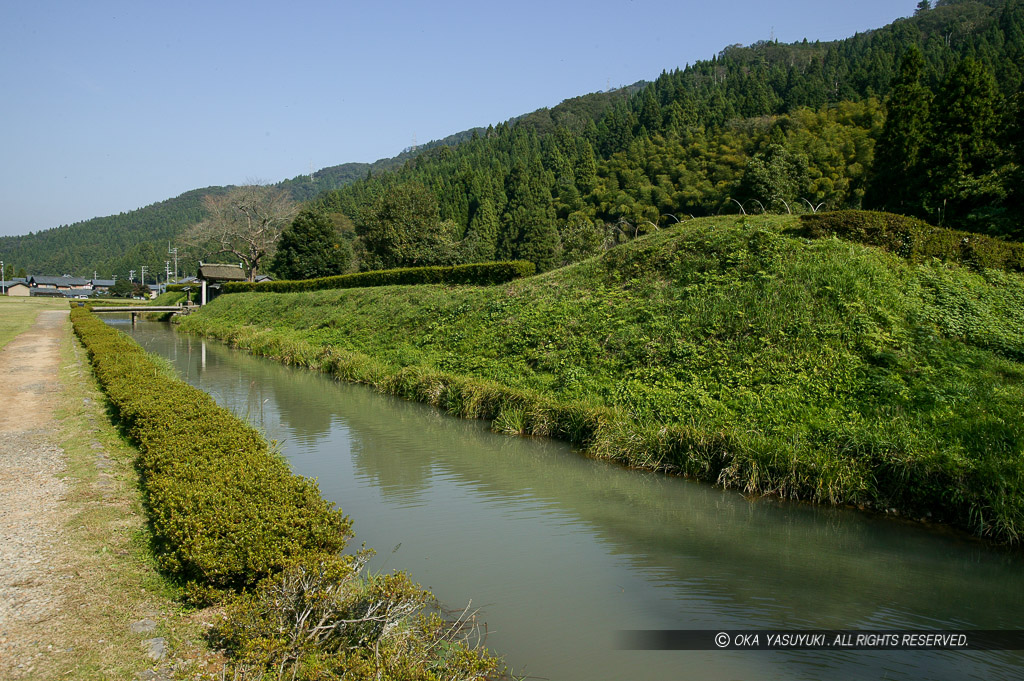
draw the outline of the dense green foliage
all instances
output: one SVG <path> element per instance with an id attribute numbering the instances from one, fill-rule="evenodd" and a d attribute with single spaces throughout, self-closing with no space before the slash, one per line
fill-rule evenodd
<path id="1" fill-rule="evenodd" d="M 593 123 L 581 118 L 540 128 L 506 123 L 454 148 L 434 149 L 393 173 L 361 181 L 321 197 L 318 206 L 347 215 L 361 227 L 381 195 L 406 185 L 430 188 L 438 204 L 434 232 L 455 239 L 451 262 L 464 262 L 495 246 L 494 258 L 528 258 L 542 271 L 592 253 L 594 248 L 578 249 L 580 242 L 608 246 L 693 216 L 738 212 L 794 213 L 808 210 L 874 207 L 909 213 L 936 223 L 993 235 L 1024 238 L 1018 187 L 1021 120 L 1016 107 L 1003 107 L 1020 89 L 1019 57 L 1024 49 L 1024 4 L 1018 0 L 964 1 L 944 2 L 884 28 L 834 43 L 762 44 L 728 48 L 713 59 L 667 73 L 619 101 Z"/>
<path id="2" fill-rule="evenodd" d="M 403 573 L 363 576 L 362 569 L 369 552 L 348 556 L 339 555 L 351 535 L 351 522 L 320 496 L 315 482 L 292 474 L 286 464 L 254 429 L 215 403 L 210 396 L 167 374 L 134 340 L 103 323 L 86 308 L 71 307 L 75 332 L 85 345 L 94 370 L 120 424 L 139 449 L 138 464 L 159 567 L 184 585 L 188 598 L 204 604 L 236 591 L 244 593 L 230 602 L 218 634 L 232 657 L 231 666 L 239 678 L 287 669 L 291 678 L 400 679 L 434 681 L 442 669 L 463 678 L 480 678 L 498 668 L 498 661 L 471 643 L 467 622 L 442 619 L 432 595 L 410 582 Z M 322 617 L 309 621 L 307 608 Z"/>
<path id="3" fill-rule="evenodd" d="M 930 226 L 919 219 L 893 214 L 863 211 L 839 211 L 801 216 L 802 234 L 814 239 L 829 235 L 856 242 L 881 247 L 900 256 L 920 262 L 933 258 L 962 264 L 977 269 L 998 269 L 1014 272 L 1024 272 L 1024 244 L 1004 241 L 983 235 Z"/>
<path id="4" fill-rule="evenodd" d="M 240 282 L 228 282 L 223 285 L 223 293 L 266 292 L 289 292 L 402 285 L 434 284 L 487 286 L 504 283 L 520 277 L 531 276 L 534 272 L 533 263 L 524 261 L 478 263 L 454 266 L 416 267 L 379 270 L 316 279 L 272 281 L 256 283 Z"/>
<path id="5" fill-rule="evenodd" d="M 745 490 L 825 502 L 857 504 L 951 522 L 1000 541 L 1017 542 L 1024 524 L 1024 278 L 998 270 L 972 270 L 931 260 L 917 264 L 881 250 L 834 239 L 809 240 L 785 234 L 800 227 L 792 218 L 707 218 L 657 232 L 572 267 L 498 287 L 451 289 L 441 287 L 379 288 L 284 295 L 225 296 L 184 322 L 182 328 L 440 406 L 455 414 L 492 419 L 495 430 L 555 435 L 575 441 L 593 453 L 633 465 L 683 473 Z"/>
<path id="6" fill-rule="evenodd" d="M 905 56 L 897 86 L 888 104 L 888 115 L 880 143 L 881 148 L 870 198 L 875 204 L 932 219 L 940 224 L 952 224 L 976 231 L 1021 236 L 1020 211 L 1007 200 L 1014 182 L 1012 148 L 1004 149 L 1007 133 L 1012 136 L 1023 124 L 1011 108 L 1006 116 L 996 112 L 1005 97 L 998 90 L 991 70 L 971 56 L 964 57 L 932 91 L 924 83 L 923 61 L 916 47 Z"/>
<path id="7" fill-rule="evenodd" d="M 277 244 L 277 251 L 271 264 L 271 269 L 280 279 L 307 279 L 340 275 L 348 269 L 352 259 L 352 250 L 349 241 L 341 235 L 332 221 L 322 213 L 307 209 L 300 212 L 288 228 L 284 230 Z"/>
<path id="8" fill-rule="evenodd" d="M 451 264 L 452 233 L 440 223 L 436 199 L 426 188 L 416 183 L 408 183 L 385 189 L 367 210 L 358 231 L 364 251 L 361 260 L 364 269 L 383 270 L 396 268 Z"/>

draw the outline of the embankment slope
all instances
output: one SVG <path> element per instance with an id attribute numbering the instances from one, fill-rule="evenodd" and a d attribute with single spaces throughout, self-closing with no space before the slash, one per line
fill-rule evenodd
<path id="1" fill-rule="evenodd" d="M 497 287 L 390 287 L 291 294 L 243 294 L 224 296 L 183 322 L 183 330 L 219 338 L 258 353 L 372 384 L 385 391 L 431 402 L 460 415 L 491 418 L 497 430 L 560 436 L 577 442 L 592 454 L 639 466 L 687 474 L 744 490 L 836 504 L 853 504 L 954 523 L 1001 542 L 1017 542 L 1024 522 L 1024 275 L 933 262 L 917 265 L 880 250 L 835 239 L 808 240 L 792 235 L 792 218 L 727 218 L 700 219 L 636 240 L 580 264 Z"/>

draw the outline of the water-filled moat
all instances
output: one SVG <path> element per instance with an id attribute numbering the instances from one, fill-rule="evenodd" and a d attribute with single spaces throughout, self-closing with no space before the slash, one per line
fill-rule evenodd
<path id="1" fill-rule="evenodd" d="M 738 493 L 586 459 L 559 442 L 493 435 L 484 423 L 455 419 L 427 406 L 379 395 L 365 386 L 343 384 L 317 374 L 249 356 L 218 343 L 178 335 L 166 324 L 142 323 L 132 332 L 127 320 L 109 320 L 153 352 L 171 360 L 183 377 L 275 438 L 297 474 L 318 478 L 322 493 L 353 518 L 357 541 L 377 549 L 374 569 L 404 569 L 452 608 L 462 609 L 470 599 L 489 629 L 488 645 L 519 674 L 548 679 L 921 678 L 1015 678 L 1024 662 L 1021 652 L 797 651 L 780 652 L 658 651 L 619 650 L 620 632 L 627 629 L 760 629 L 955 630 L 1019 628 L 1024 607 L 1024 554 L 986 546 L 953 531 L 851 511 L 767 499 L 747 500 Z"/>

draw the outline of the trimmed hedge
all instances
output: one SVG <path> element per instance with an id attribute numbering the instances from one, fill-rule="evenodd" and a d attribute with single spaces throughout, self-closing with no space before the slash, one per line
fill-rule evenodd
<path id="1" fill-rule="evenodd" d="M 304 280 L 286 280 L 255 283 L 247 282 L 228 282 L 223 284 L 222 293 L 261 292 L 293 292 L 398 285 L 438 284 L 487 286 L 505 283 L 514 279 L 534 275 L 536 265 L 527 261 L 507 261 L 448 266 L 437 266 L 380 270 Z"/>
<path id="2" fill-rule="evenodd" d="M 845 211 L 801 215 L 802 235 L 811 238 L 834 236 L 868 245 L 878 246 L 911 260 L 918 261 L 934 258 L 959 263 L 977 269 L 985 268 L 1024 273 L 1024 244 L 1005 241 L 984 235 L 931 226 L 920 219 L 889 213 L 865 211 L 845 210 Z"/>
<path id="3" fill-rule="evenodd" d="M 316 482 L 292 474 L 283 460 L 272 452 L 259 433 L 216 403 L 209 395 L 163 373 L 135 341 L 105 324 L 82 307 L 71 311 L 75 332 L 86 347 L 96 375 L 126 433 L 137 444 L 140 454 L 137 462 L 153 532 L 156 556 L 161 568 L 182 582 L 193 602 L 211 602 L 222 592 L 243 590 L 301 560 L 332 556 L 341 551 L 351 534 L 351 522 L 321 496 Z"/>

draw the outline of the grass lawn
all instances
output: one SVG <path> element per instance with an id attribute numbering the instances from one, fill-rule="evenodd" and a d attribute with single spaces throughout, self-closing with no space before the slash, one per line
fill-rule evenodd
<path id="1" fill-rule="evenodd" d="M 0 296 L 0 348 L 2 348 L 15 337 L 32 326 L 38 313 L 45 309 L 68 309 L 68 301 L 63 299 Z"/>

